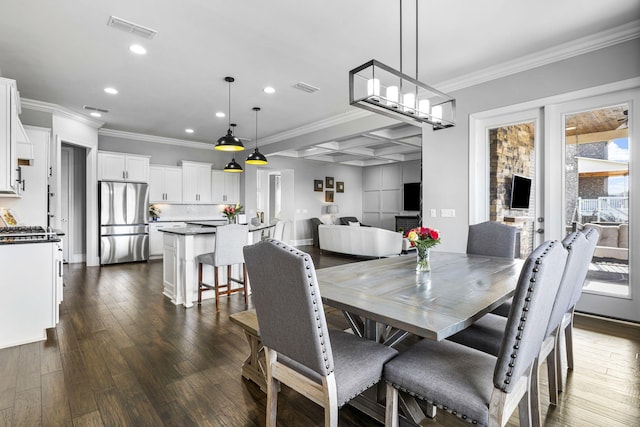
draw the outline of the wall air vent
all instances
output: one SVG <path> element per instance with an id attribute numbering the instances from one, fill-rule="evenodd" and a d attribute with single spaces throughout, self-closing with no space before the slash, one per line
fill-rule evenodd
<path id="1" fill-rule="evenodd" d="M 140 36 L 147 39 L 152 39 L 157 33 L 157 31 L 152 29 L 114 16 L 110 16 L 108 20 L 107 25 L 113 28 L 117 29 Z"/>
<path id="2" fill-rule="evenodd" d="M 293 87 L 302 91 L 309 93 L 313 93 L 319 90 L 319 88 L 303 82 L 297 82 Z"/>
<path id="3" fill-rule="evenodd" d="M 83 109 L 94 112 L 104 113 L 108 113 L 110 111 L 105 109 L 84 105 L 83 108 Z"/>

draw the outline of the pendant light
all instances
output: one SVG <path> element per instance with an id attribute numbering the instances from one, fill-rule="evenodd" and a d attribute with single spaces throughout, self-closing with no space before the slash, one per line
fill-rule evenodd
<path id="1" fill-rule="evenodd" d="M 225 81 L 229 83 L 229 101 L 228 99 L 229 107 L 228 115 L 229 119 L 229 128 L 226 135 L 223 136 L 218 139 L 215 146 L 215 150 L 228 151 L 241 151 L 245 149 L 240 139 L 234 136 L 231 129 L 231 84 L 236 80 L 232 77 L 225 77 Z"/>
<path id="2" fill-rule="evenodd" d="M 235 161 L 234 157 L 230 162 L 226 164 L 223 170 L 226 172 L 240 173 L 244 171 L 243 170 L 240 164 L 239 164 Z"/>
<path id="3" fill-rule="evenodd" d="M 253 107 L 253 109 L 256 113 L 256 135 L 255 139 L 256 143 L 256 147 L 253 153 L 248 156 L 245 162 L 246 164 L 259 165 L 264 165 L 269 163 L 266 158 L 263 154 L 259 152 L 258 147 L 258 113 L 261 109 L 258 107 Z"/>
<path id="4" fill-rule="evenodd" d="M 243 172 L 241 165 L 236 162 L 234 156 L 231 161 L 225 165 L 223 171 L 226 172 L 239 173 Z M 232 129 L 235 130 L 236 124 L 230 122 L 229 126 L 230 132 L 233 137 L 233 133 Z"/>

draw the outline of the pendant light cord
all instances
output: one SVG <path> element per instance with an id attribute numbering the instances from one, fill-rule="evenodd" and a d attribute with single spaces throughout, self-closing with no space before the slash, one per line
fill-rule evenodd
<path id="1" fill-rule="evenodd" d="M 230 95 L 231 89 L 231 81 L 229 81 L 228 88 L 228 119 L 229 129 L 231 129 L 231 109 L 230 104 L 231 106 L 231 93 Z"/>
<path id="2" fill-rule="evenodd" d="M 256 109 L 255 108 L 255 113 L 256 113 L 255 117 L 256 123 L 255 131 L 256 137 L 256 141 L 255 146 L 256 144 L 256 151 L 258 148 L 258 111 L 260 110 Z"/>

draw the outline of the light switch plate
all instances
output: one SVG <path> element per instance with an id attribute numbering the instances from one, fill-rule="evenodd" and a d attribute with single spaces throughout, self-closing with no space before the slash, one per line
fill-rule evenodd
<path id="1" fill-rule="evenodd" d="M 441 217 L 446 218 L 450 218 L 455 217 L 455 209 L 441 209 Z"/>
<path id="2" fill-rule="evenodd" d="M 437 217 L 437 209 L 430 209 L 430 216 L 433 217 Z"/>

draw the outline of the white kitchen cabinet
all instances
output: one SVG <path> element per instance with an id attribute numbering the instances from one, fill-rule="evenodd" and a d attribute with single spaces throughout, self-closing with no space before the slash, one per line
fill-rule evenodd
<path id="1" fill-rule="evenodd" d="M 211 171 L 212 165 L 208 163 L 195 162 L 189 161 L 181 161 L 183 182 L 182 183 L 182 197 L 183 203 L 212 203 L 211 184 Z"/>
<path id="2" fill-rule="evenodd" d="M 55 326 L 58 319 L 58 305 L 57 272 L 56 253 L 58 247 L 55 242 L 42 242 L 40 243 L 8 244 L 0 245 L 0 271 L 2 271 L 0 309 L 0 349 L 48 339 L 45 330 Z"/>
<path id="3" fill-rule="evenodd" d="M 212 203 L 231 204 L 239 203 L 240 197 L 240 176 L 235 173 L 228 173 L 218 170 L 211 171 Z"/>
<path id="4" fill-rule="evenodd" d="M 151 203 L 182 203 L 182 176 L 183 172 L 181 167 L 151 165 L 149 169 L 149 199 Z"/>
<path id="5" fill-rule="evenodd" d="M 118 181 L 141 182 L 149 182 L 149 176 L 150 156 L 135 155 L 122 153 L 106 152 L 102 151 L 98 153 L 98 179 L 102 181 Z"/>
<path id="6" fill-rule="evenodd" d="M 50 141 L 50 129 L 29 126 L 25 126 L 25 131 L 28 137 L 31 154 L 32 162 L 23 164 L 20 168 L 21 182 L 20 191 L 21 189 L 20 197 L 6 198 L 0 204 L 4 207 L 13 209 L 18 214 L 21 221 L 25 224 L 30 225 L 47 226 L 47 186 L 48 182 L 47 153 L 49 149 Z"/>
<path id="7" fill-rule="evenodd" d="M 163 252 L 163 237 L 164 233 L 158 230 L 165 228 L 177 228 L 186 226 L 186 222 L 153 222 L 149 224 L 149 254 L 151 259 L 162 258 Z"/>
<path id="8" fill-rule="evenodd" d="M 20 195 L 22 181 L 18 164 L 18 153 L 17 146 L 18 142 L 29 142 L 18 115 L 20 107 L 18 94 L 15 82 L 14 80 L 0 78 L 0 196 L 11 197 L 15 197 Z"/>

